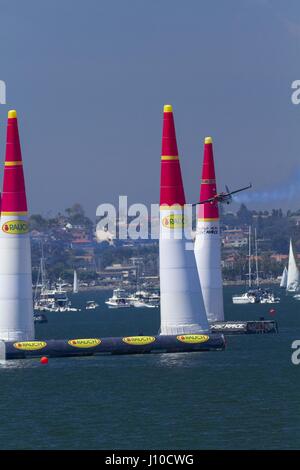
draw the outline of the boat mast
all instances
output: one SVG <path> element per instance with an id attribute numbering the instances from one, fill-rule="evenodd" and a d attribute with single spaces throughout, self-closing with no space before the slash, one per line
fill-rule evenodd
<path id="1" fill-rule="evenodd" d="M 37 301 L 39 296 L 45 291 L 46 287 L 46 282 L 45 263 L 43 247 L 43 242 L 41 242 L 41 253 L 40 264 L 35 288 L 34 301 L 35 302 Z M 38 294 L 39 283 L 41 282 L 40 292 Z"/>
<path id="2" fill-rule="evenodd" d="M 42 285 L 41 290 L 43 291 L 46 287 L 46 277 L 45 266 L 45 262 L 43 246 L 43 242 L 41 242 L 41 257 L 40 261 L 41 279 L 41 283 Z"/>
<path id="3" fill-rule="evenodd" d="M 140 291 L 139 290 L 139 264 L 137 261 L 136 268 L 136 292 Z"/>
<path id="4" fill-rule="evenodd" d="M 38 288 L 40 280 L 41 272 L 41 266 L 39 266 L 36 282 L 34 296 L 34 303 L 35 303 L 38 297 Z"/>
<path id="5" fill-rule="evenodd" d="M 252 284 L 252 280 L 251 261 L 251 227 L 249 224 L 249 253 L 248 258 L 249 256 L 248 263 L 248 269 L 249 283 L 249 287 L 250 289 Z"/>
<path id="6" fill-rule="evenodd" d="M 259 279 L 258 262 L 258 258 L 257 241 L 257 230 L 255 227 L 255 250 L 256 266 L 256 284 L 258 288 L 259 286 Z"/>

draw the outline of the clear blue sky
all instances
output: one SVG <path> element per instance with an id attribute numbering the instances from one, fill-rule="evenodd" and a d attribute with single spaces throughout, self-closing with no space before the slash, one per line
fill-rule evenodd
<path id="1" fill-rule="evenodd" d="M 0 39 L 1 79 L 7 83 L 7 105 L 0 105 L 0 134 L 1 152 L 4 157 L 7 109 L 14 108 L 18 110 L 29 200 L 31 213 L 62 210 L 75 202 L 82 202 L 88 213 L 93 215 L 99 203 L 116 201 L 119 194 L 128 194 L 130 202 L 158 202 L 159 184 L 162 109 L 164 102 L 173 104 L 186 193 L 189 202 L 198 198 L 204 136 L 213 135 L 218 184 L 221 190 L 226 183 L 232 187 L 252 181 L 257 191 L 268 190 L 287 184 L 300 166 L 300 107 L 291 104 L 291 82 L 300 78 L 300 3 L 295 0 L 187 0 L 46 0 L 0 1 L 1 19 Z M 300 182 L 298 193 L 287 201 L 263 202 L 262 207 L 300 207 Z"/>

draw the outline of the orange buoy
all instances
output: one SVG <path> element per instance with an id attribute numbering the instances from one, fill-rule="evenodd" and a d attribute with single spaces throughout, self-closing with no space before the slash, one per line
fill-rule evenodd
<path id="1" fill-rule="evenodd" d="M 44 356 L 42 358 L 41 356 L 40 363 L 43 364 L 47 364 L 48 362 L 48 358 Z"/>

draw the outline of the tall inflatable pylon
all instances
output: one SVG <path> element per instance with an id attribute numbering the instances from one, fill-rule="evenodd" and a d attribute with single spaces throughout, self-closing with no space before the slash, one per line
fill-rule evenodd
<path id="1" fill-rule="evenodd" d="M 0 339 L 7 341 L 24 341 L 34 339 L 33 303 L 32 298 L 32 283 L 31 254 L 27 206 L 22 160 L 18 129 L 17 112 L 12 110 L 8 112 L 7 137 L 1 207 L 0 246 Z"/>
<path id="2" fill-rule="evenodd" d="M 184 227 L 185 222 L 184 215 L 185 197 L 178 153 L 175 130 L 172 105 L 164 105 L 161 163 L 160 204 L 160 241 L 159 245 L 160 263 L 161 320 L 160 335 L 170 335 L 205 332 L 209 332 L 209 327 L 200 286 L 194 254 L 192 250 L 187 249 L 187 240 L 185 236 Z"/>
<path id="3" fill-rule="evenodd" d="M 208 202 L 199 205 L 198 219 L 194 251 L 202 290 L 207 316 L 209 322 L 224 321 L 223 298 L 223 291 L 221 265 L 221 246 L 219 216 L 218 201 L 214 202 Z M 214 197 L 217 193 L 214 163 L 212 137 L 206 137 L 204 144 L 204 154 L 202 174 L 202 179 L 200 189 L 200 202 Z"/>

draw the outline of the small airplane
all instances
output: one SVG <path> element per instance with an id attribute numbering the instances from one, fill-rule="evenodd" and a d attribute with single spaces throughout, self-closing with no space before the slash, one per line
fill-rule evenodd
<path id="1" fill-rule="evenodd" d="M 232 195 L 245 190 L 252 188 L 252 184 L 251 183 L 246 187 L 245 187 L 232 191 L 229 190 L 228 186 L 225 186 L 226 190 L 226 192 L 221 192 L 210 198 L 196 203 L 192 204 L 192 206 L 195 206 L 199 204 L 210 203 L 212 204 L 217 202 L 229 204 L 232 202 Z"/>

